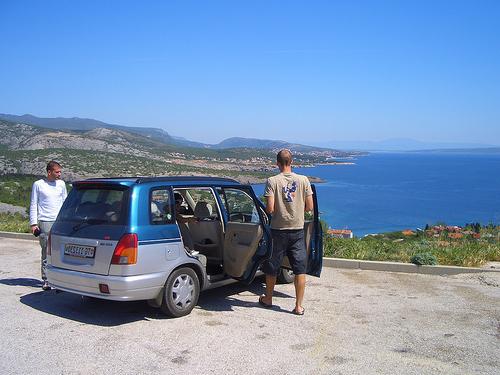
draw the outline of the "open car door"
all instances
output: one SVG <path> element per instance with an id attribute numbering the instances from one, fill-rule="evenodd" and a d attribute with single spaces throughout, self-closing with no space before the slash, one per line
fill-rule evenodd
<path id="1" fill-rule="evenodd" d="M 306 248 L 308 252 L 307 274 L 319 277 L 322 270 L 323 248 L 323 233 L 319 218 L 319 212 L 316 189 L 315 185 L 312 183 L 313 199 L 314 205 L 312 222 L 305 222 L 305 228 Z M 312 228 L 307 228 L 311 226 L 312 224 Z"/>
<path id="2" fill-rule="evenodd" d="M 268 218 L 262 207 L 250 186 L 236 185 L 238 186 L 226 186 L 222 188 L 222 193 L 220 197 L 226 212 L 223 254 L 223 262 L 224 272 L 228 275 L 243 282 L 248 283 L 252 281 L 259 266 L 270 257 L 272 249 L 272 242 L 270 230 L 268 224 Z"/>

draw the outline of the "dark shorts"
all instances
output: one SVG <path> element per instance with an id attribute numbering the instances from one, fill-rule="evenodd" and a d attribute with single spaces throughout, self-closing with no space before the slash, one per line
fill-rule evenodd
<path id="1" fill-rule="evenodd" d="M 288 256 L 289 261 L 294 274 L 306 274 L 307 258 L 304 235 L 304 230 L 276 230 L 272 229 L 273 249 L 271 258 L 264 264 L 263 269 L 264 273 L 272 276 L 276 276 L 282 264 L 284 255 Z"/>

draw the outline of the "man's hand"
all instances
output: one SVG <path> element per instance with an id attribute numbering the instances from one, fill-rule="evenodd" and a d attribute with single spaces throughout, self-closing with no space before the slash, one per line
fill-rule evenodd
<path id="1" fill-rule="evenodd" d="M 34 231 L 40 230 L 37 224 L 33 224 L 32 226 L 31 224 L 31 233 L 33 234 L 36 232 Z"/>

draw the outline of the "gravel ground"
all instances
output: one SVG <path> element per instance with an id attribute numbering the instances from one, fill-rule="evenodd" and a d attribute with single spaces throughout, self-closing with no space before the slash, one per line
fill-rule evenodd
<path id="1" fill-rule="evenodd" d="M 0 373 L 5 374 L 157 374 L 237 374 L 241 373 L 274 374 L 500 374 L 500 273 L 488 273 L 442 276 L 324 268 L 322 278 L 308 278 L 305 303 L 306 313 L 301 317 L 290 314 L 294 302 L 292 285 L 278 285 L 274 309 L 259 308 L 256 297 L 264 291 L 261 279 L 248 286 L 236 284 L 202 293 L 199 303 L 190 316 L 170 320 L 143 302 L 118 303 L 84 298 L 72 294 L 41 291 L 39 277 L 39 247 L 36 241 L 1 238 L 0 246 L 0 316 L 4 319 L 0 331 Z"/>

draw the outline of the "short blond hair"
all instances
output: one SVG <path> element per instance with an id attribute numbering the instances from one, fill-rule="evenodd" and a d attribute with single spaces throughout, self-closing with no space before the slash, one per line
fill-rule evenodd
<path id="1" fill-rule="evenodd" d="M 292 154 L 290 150 L 286 149 L 283 149 L 279 151 L 277 155 L 277 163 L 283 166 L 290 166 L 292 162 Z"/>

